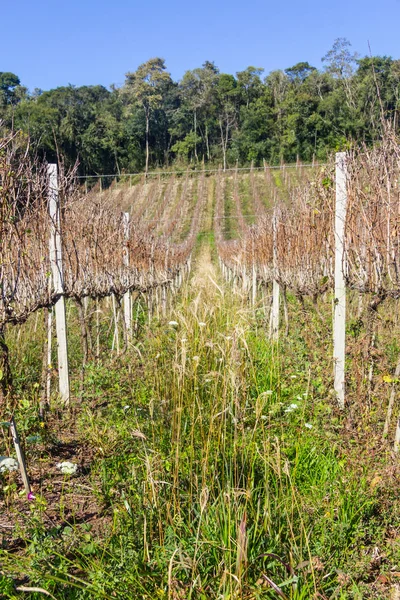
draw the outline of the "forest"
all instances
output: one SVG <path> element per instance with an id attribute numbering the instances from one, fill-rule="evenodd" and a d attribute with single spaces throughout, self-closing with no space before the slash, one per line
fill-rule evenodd
<path id="1" fill-rule="evenodd" d="M 357 56 L 346 38 L 337 38 L 330 51 L 322 58 L 323 69 L 317 69 L 305 60 L 282 70 L 275 70 L 266 75 L 261 67 L 250 66 L 234 75 L 221 72 L 213 61 L 205 61 L 201 67 L 186 71 L 179 82 L 172 79 L 162 58 L 153 58 L 126 74 L 123 86 L 90 85 L 77 87 L 69 85 L 45 91 L 38 89 L 29 92 L 15 73 L 0 72 L 0 118 L 3 130 L 22 130 L 30 140 L 32 153 L 51 162 L 59 156 L 67 167 L 79 162 L 80 175 L 131 173 L 174 166 L 200 168 L 203 163 L 225 168 L 230 167 L 282 163 L 324 161 L 331 151 L 347 150 L 355 142 L 371 145 L 381 137 L 382 122 L 389 119 L 397 132 L 400 90 L 400 60 L 385 56 Z"/>

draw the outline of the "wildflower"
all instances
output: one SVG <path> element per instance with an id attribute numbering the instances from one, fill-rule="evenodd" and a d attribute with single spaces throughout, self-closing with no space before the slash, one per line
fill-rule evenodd
<path id="1" fill-rule="evenodd" d="M 201 328 L 206 326 L 206 323 L 204 322 L 199 322 L 198 324 L 200 328 L 201 326 Z"/>
<path id="2" fill-rule="evenodd" d="M 27 499 L 30 501 L 34 500 L 35 498 L 35 494 L 34 496 L 33 492 L 29 492 L 27 495 Z"/>
<path id="3" fill-rule="evenodd" d="M 13 458 L 0 456 L 0 473 L 16 471 L 19 469 L 19 465 L 17 460 Z"/>
<path id="4" fill-rule="evenodd" d="M 187 338 L 182 338 L 181 342 L 182 340 L 182 344 L 183 343 L 187 342 Z"/>
<path id="5" fill-rule="evenodd" d="M 61 471 L 61 473 L 68 475 L 72 475 L 76 473 L 78 469 L 78 465 L 69 461 L 62 461 L 64 462 L 57 463 L 56 467 Z"/>
<path id="6" fill-rule="evenodd" d="M 288 413 L 292 412 L 298 408 L 298 405 L 294 403 L 293 403 L 283 412 Z"/>
<path id="7" fill-rule="evenodd" d="M 169 321 L 168 325 L 175 328 L 178 326 L 178 322 L 176 321 Z"/>
<path id="8" fill-rule="evenodd" d="M 309 429 L 312 429 L 313 425 L 312 427 L 312 424 L 308 423 L 305 423 L 305 427 Z"/>
<path id="9" fill-rule="evenodd" d="M 130 405 L 125 405 L 123 408 L 124 413 L 126 413 L 130 407 Z"/>

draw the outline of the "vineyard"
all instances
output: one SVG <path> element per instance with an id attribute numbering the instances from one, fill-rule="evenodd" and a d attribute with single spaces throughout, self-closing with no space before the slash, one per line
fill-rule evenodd
<path id="1" fill-rule="evenodd" d="M 17 133 L 0 142 L 0 596 L 7 598 L 112 598 L 219 599 L 400 598 L 400 545 L 398 484 L 400 343 L 400 153 L 398 141 L 389 129 L 379 146 L 334 155 L 328 163 L 194 172 L 156 173 L 87 185 L 71 170 L 33 162 Z"/>

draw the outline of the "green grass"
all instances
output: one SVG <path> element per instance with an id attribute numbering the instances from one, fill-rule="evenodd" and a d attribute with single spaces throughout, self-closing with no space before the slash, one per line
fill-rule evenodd
<path id="1" fill-rule="evenodd" d="M 27 588 L 42 588 L 59 600 L 122 599 L 287 599 L 335 598 L 339 599 L 388 598 L 394 588 L 400 556 L 398 481 L 395 462 L 378 441 L 383 412 L 376 407 L 359 419 L 365 382 L 350 382 L 349 391 L 353 404 L 351 414 L 340 414 L 331 393 L 330 300 L 322 297 L 317 307 L 289 296 L 290 332 L 275 345 L 267 337 L 267 316 L 261 300 L 255 310 L 223 283 L 216 267 L 215 239 L 210 228 L 215 186 L 209 183 L 208 214 L 197 243 L 192 280 L 185 284 L 165 319 L 154 318 L 149 325 L 145 305 L 140 305 L 138 334 L 131 348 L 119 357 L 112 350 L 111 308 L 106 301 L 101 303 L 100 341 L 102 349 L 100 360 L 91 359 L 86 366 L 83 391 L 80 384 L 82 352 L 76 306 L 68 305 L 73 397 L 72 410 L 63 409 L 54 393 L 44 429 L 38 415 L 45 319 L 32 317 L 22 328 L 8 332 L 18 404 L 16 415 L 37 499 L 29 504 L 19 493 L 20 483 L 16 475 L 2 476 L 0 498 L 0 597 L 37 599 L 45 596 Z M 382 364 L 394 368 L 398 347 L 382 325 L 393 311 L 382 312 L 378 330 Z M 360 361 L 357 344 L 365 335 L 365 324 L 349 319 L 349 355 L 352 377 Z M 77 477 L 62 476 L 54 465 L 69 458 L 81 466 Z M 12 452 L 7 427 L 1 427 L 0 454 Z M 96 323 L 90 319 L 93 339 Z"/>
<path id="2" fill-rule="evenodd" d="M 199 303 L 197 289 L 186 288 L 172 315 L 180 323 L 177 329 L 156 321 L 140 343 L 140 356 L 136 351 L 116 360 L 87 365 L 85 392 L 75 420 L 68 421 L 73 440 L 90 453 L 89 470 L 84 480 L 97 512 L 97 519 L 85 518 L 74 505 L 74 480 L 67 480 L 50 513 L 45 491 L 30 507 L 12 537 L 22 541 L 18 551 L 0 550 L 2 566 L 1 592 L 5 598 L 20 597 L 10 586 L 10 577 L 50 591 L 57 598 L 278 598 L 268 579 L 279 588 L 281 597 L 297 599 L 314 597 L 363 598 L 363 574 L 356 570 L 371 539 L 375 545 L 384 533 L 384 518 L 380 517 L 377 490 L 370 487 L 366 473 L 357 476 L 341 447 L 339 434 L 332 440 L 332 431 L 325 432 L 319 404 L 326 405 L 315 384 L 314 365 L 296 363 L 296 354 L 285 360 L 290 345 L 272 346 L 256 318 L 238 298 L 208 282 Z M 39 429 L 29 405 L 20 405 L 18 422 L 28 419 L 22 429 L 25 435 Z M 48 452 L 53 441 L 43 442 L 41 453 L 27 445 L 29 463 L 41 458 L 51 468 Z M 64 439 L 62 425 L 52 434 Z M 28 353 L 34 365 L 38 359 Z M 292 403 L 298 407 L 286 413 Z"/>

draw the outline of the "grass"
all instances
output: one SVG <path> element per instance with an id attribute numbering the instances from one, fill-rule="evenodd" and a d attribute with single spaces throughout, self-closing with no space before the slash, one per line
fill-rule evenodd
<path id="1" fill-rule="evenodd" d="M 215 266 L 215 250 L 210 228 L 213 196 L 210 192 L 208 214 L 194 260 L 194 272 L 165 318 L 147 323 L 145 308 L 141 308 L 139 333 L 134 346 L 119 357 L 106 350 L 112 344 L 106 303 L 102 306 L 101 359 L 87 363 L 83 393 L 79 393 L 81 351 L 75 307 L 69 307 L 70 343 L 75 395 L 71 411 L 64 411 L 54 396 L 45 427 L 41 427 L 38 411 L 43 323 L 32 318 L 20 331 L 10 331 L 9 340 L 19 403 L 16 418 L 25 447 L 36 499 L 30 503 L 17 493 L 21 486 L 16 475 L 3 476 L 0 498 L 0 598 L 42 598 L 44 593 L 28 589 L 38 587 L 59 600 L 115 598 L 126 599 L 232 599 L 388 598 L 396 592 L 400 553 L 398 521 L 397 466 L 370 428 L 372 419 L 350 425 L 348 416 L 338 412 L 331 394 L 331 366 L 328 353 L 330 303 L 322 300 L 317 311 L 289 296 L 290 335 L 272 345 L 267 336 L 267 318 L 262 304 L 251 310 L 246 299 L 225 286 Z M 60 460 L 71 460 L 79 464 L 78 476 L 62 476 L 55 466 Z M 387 342 L 388 361 L 394 364 L 397 348 Z M 5 427 L 0 453 L 11 450 Z"/>

